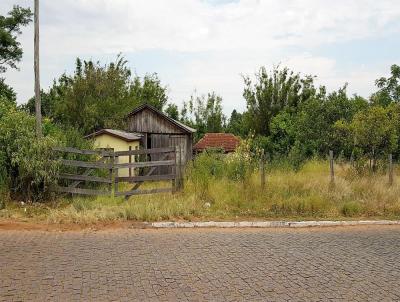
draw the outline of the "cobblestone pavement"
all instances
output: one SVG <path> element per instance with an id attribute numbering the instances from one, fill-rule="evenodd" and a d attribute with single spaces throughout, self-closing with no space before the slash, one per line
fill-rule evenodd
<path id="1" fill-rule="evenodd" d="M 95 232 L 84 231 L 74 232 L 0 231 L 0 301 L 340 301 L 400 301 L 400 227 L 387 227 L 377 226 L 296 230 L 287 229 L 193 230 L 114 230 Z"/>

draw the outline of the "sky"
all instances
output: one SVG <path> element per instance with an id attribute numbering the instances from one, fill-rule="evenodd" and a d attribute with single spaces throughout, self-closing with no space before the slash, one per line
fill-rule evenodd
<path id="1" fill-rule="evenodd" d="M 333 1 L 317 0 L 64 0 L 40 0 L 41 44 L 40 64 L 42 89 L 47 89 L 63 72 L 73 73 L 76 57 L 108 63 L 113 62 L 120 52 L 128 61 L 129 67 L 139 76 L 156 72 L 164 85 L 168 86 L 169 100 L 179 105 L 193 94 L 201 95 L 213 91 L 222 96 L 225 114 L 229 114 L 235 108 L 242 112 L 247 107 L 243 96 L 243 75 L 253 76 L 262 65 L 271 70 L 275 65 L 285 66 L 304 75 L 315 75 L 317 84 L 326 86 L 329 91 L 336 90 L 348 82 L 348 92 L 367 97 L 375 90 L 374 82 L 377 78 L 389 75 L 391 64 L 400 64 L 400 0 L 337 0 Z M 5 74 L 6 82 L 14 88 L 17 93 L 18 103 L 25 103 L 34 93 L 33 54 L 33 24 L 25 28 L 19 39 L 25 53 L 18 70 L 10 70 Z M 33 8 L 33 0 L 0 0 L 0 14 L 4 15 L 16 4 Z"/>

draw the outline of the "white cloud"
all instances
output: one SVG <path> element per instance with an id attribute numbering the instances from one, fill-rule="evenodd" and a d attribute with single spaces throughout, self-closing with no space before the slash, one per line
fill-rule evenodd
<path id="1" fill-rule="evenodd" d="M 280 62 L 306 74 L 315 74 L 328 82 L 328 86 L 339 87 L 344 79 L 360 83 L 354 86 L 366 92 L 374 79 L 369 79 L 367 75 L 374 75 L 376 70 L 341 74 L 341 63 L 334 58 L 312 54 L 315 47 L 332 43 L 379 37 L 400 33 L 400 4 L 398 0 L 338 0 L 334 1 L 306 0 L 244 0 L 221 4 L 212 4 L 208 1 L 196 0 L 67 0 L 60 1 L 41 0 L 41 58 L 43 86 L 48 86 L 52 79 L 67 69 L 71 69 L 74 57 L 78 56 L 95 58 L 114 55 L 119 52 L 130 53 L 139 51 L 158 50 L 189 54 L 206 53 L 201 59 L 195 58 L 187 60 L 177 67 L 184 76 L 170 79 L 171 95 L 179 101 L 187 96 L 196 88 L 201 91 L 215 90 L 223 95 L 226 108 L 243 107 L 241 96 L 243 84 L 239 73 L 252 73 L 261 65 L 271 66 Z M 17 90 L 23 101 L 33 93 L 32 74 L 33 31 L 31 25 L 23 34 L 22 39 L 25 55 L 19 74 L 14 71 L 7 74 L 7 79 Z M 32 1 L 1 0 L 0 10 L 5 13 L 16 1 L 23 6 L 32 5 Z"/>

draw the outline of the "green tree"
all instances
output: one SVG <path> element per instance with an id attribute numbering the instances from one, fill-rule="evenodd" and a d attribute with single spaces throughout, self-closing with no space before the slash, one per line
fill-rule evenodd
<path id="1" fill-rule="evenodd" d="M 244 115 L 241 113 L 237 112 L 236 108 L 232 112 L 226 127 L 226 131 L 233 134 L 243 137 L 244 137 L 248 134 L 246 130 L 244 119 Z"/>
<path id="2" fill-rule="evenodd" d="M 353 134 L 355 145 L 360 148 L 363 152 L 371 158 L 373 162 L 373 167 L 375 168 L 376 159 L 383 155 L 393 151 L 397 149 L 398 135 L 395 125 L 391 120 L 389 113 L 390 113 L 389 109 L 378 106 L 373 106 L 357 113 L 351 123 L 351 129 Z"/>
<path id="3" fill-rule="evenodd" d="M 176 120 L 179 120 L 179 113 L 178 106 L 176 104 L 170 103 L 165 110 L 166 115 Z"/>
<path id="4" fill-rule="evenodd" d="M 79 129 L 86 134 L 102 128 L 125 128 L 124 117 L 134 108 L 146 102 L 161 110 L 167 102 L 167 88 L 162 86 L 156 74 L 146 76 L 142 79 L 137 76 L 132 77 L 123 57 L 119 56 L 115 62 L 103 66 L 98 62 L 77 60 L 74 74 L 70 76 L 63 74 L 47 92 L 42 92 L 42 114 L 53 119 L 57 123 L 64 126 Z M 34 97 L 24 107 L 32 114 L 35 109 Z"/>
<path id="5" fill-rule="evenodd" d="M 7 16 L 0 16 L 0 72 L 5 72 L 8 67 L 16 69 L 17 67 L 17 63 L 22 59 L 23 51 L 20 45 L 20 42 L 17 41 L 17 37 L 21 32 L 21 27 L 28 25 L 32 20 L 32 11 L 28 8 L 23 8 L 19 6 L 14 6 Z"/>
<path id="6" fill-rule="evenodd" d="M 12 87 L 11 87 L 5 83 L 4 78 L 0 78 L 0 98 L 2 98 L 5 100 L 6 100 L 11 103 L 16 104 L 16 94 Z"/>
<path id="7" fill-rule="evenodd" d="M 168 101 L 167 90 L 167 86 L 162 86 L 161 82 L 156 73 L 144 75 L 143 81 L 137 75 L 134 79 L 133 83 L 130 88 L 130 97 L 134 102 L 138 104 L 142 104 L 146 103 L 156 108 L 161 111 L 163 110 Z"/>
<path id="8" fill-rule="evenodd" d="M 367 101 L 359 96 L 348 97 L 346 91 L 347 85 L 339 90 L 326 95 L 325 88 L 321 88 L 319 92 L 311 99 L 303 103 L 298 113 L 295 118 L 296 139 L 302 152 L 308 156 L 317 155 L 325 156 L 331 150 L 338 154 L 345 150 L 341 146 L 336 144 L 334 126 L 337 121 L 341 120 L 350 122 L 355 114 L 361 110 L 368 107 Z M 350 154 L 345 155 L 350 156 Z"/>
<path id="9" fill-rule="evenodd" d="M 376 93 L 372 95 L 371 99 L 372 103 L 376 105 L 387 106 L 392 102 L 399 103 L 400 101 L 400 66 L 395 64 L 391 66 L 391 76 L 388 78 L 383 77 L 377 80 L 376 81 L 376 86 L 380 89 Z"/>
<path id="10" fill-rule="evenodd" d="M 296 139 L 295 119 L 293 114 L 286 111 L 283 111 L 277 115 L 272 119 L 270 128 L 271 130 L 270 141 L 272 142 L 273 146 L 272 145 L 273 150 L 268 150 L 270 153 L 271 151 L 277 154 L 287 156 L 293 146 Z"/>
<path id="11" fill-rule="evenodd" d="M 0 15 L 0 73 L 4 73 L 8 67 L 17 69 L 17 64 L 22 58 L 23 52 L 20 43 L 17 39 L 19 34 L 21 34 L 21 27 L 28 25 L 32 20 L 32 14 L 29 8 L 23 8 L 19 6 L 14 6 L 7 16 Z M 0 78 L 0 97 L 14 103 L 16 102 L 16 95 L 13 89 L 5 83 L 4 78 Z"/>
<path id="12" fill-rule="evenodd" d="M 251 130 L 254 130 L 256 135 L 270 135 L 270 125 L 272 118 L 285 109 L 291 112 L 295 112 L 302 103 L 309 99 L 315 94 L 315 90 L 313 82 L 313 77 L 307 76 L 303 78 L 286 68 L 275 67 L 271 73 L 268 73 L 265 67 L 261 67 L 259 71 L 255 76 L 255 81 L 248 77 L 244 77 L 245 86 L 243 94 L 246 101 L 248 113 L 251 120 Z"/>
<path id="13" fill-rule="evenodd" d="M 224 131 L 225 124 L 226 118 L 223 113 L 222 102 L 222 98 L 214 92 L 206 94 L 207 96 L 204 95 L 200 96 L 192 96 L 189 102 L 184 104 L 182 112 L 182 117 L 183 121 L 196 128 L 197 130 L 196 134 L 197 138 L 202 137 L 205 133 L 209 132 L 213 132 L 215 133 Z M 188 118 L 188 112 L 191 115 Z"/>

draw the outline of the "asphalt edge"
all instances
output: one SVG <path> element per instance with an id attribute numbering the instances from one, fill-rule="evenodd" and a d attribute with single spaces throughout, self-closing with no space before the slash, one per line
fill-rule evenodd
<path id="1" fill-rule="evenodd" d="M 384 225 L 400 225 L 400 220 L 363 220 L 361 221 L 256 221 L 224 222 L 213 221 L 199 222 L 155 222 L 151 223 L 151 227 L 159 229 L 164 228 L 294 228 L 317 227 L 347 226 Z"/>

